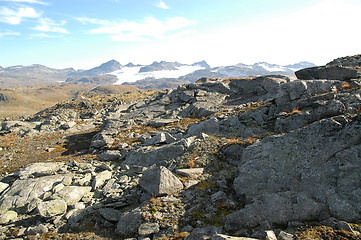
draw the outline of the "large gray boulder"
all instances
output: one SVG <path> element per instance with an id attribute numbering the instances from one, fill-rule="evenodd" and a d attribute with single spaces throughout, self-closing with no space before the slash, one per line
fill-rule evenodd
<path id="1" fill-rule="evenodd" d="M 358 221 L 361 217 L 361 174 L 360 176 L 361 166 L 360 162 L 361 150 L 360 140 L 361 136 L 361 125 L 359 117 L 348 123 L 343 117 L 337 117 L 319 121 L 286 134 L 266 138 L 244 149 L 240 163 L 238 176 L 233 183 L 238 196 L 246 201 L 246 207 L 231 215 L 227 218 L 226 225 L 230 230 L 236 226 L 241 227 L 254 227 L 267 220 L 272 223 L 283 224 L 295 220 L 320 220 L 331 216 L 346 221 Z"/>
<path id="2" fill-rule="evenodd" d="M 156 196 L 163 195 L 167 195 L 175 193 L 183 189 L 183 185 L 181 181 L 170 171 L 166 168 L 162 166 L 158 167 L 159 166 L 153 166 L 144 172 L 142 177 L 139 182 L 140 186 L 146 191 L 150 194 Z"/>
<path id="3" fill-rule="evenodd" d="M 51 193 L 51 191 L 55 185 L 62 182 L 68 175 L 62 175 L 58 174 L 60 175 L 46 176 L 32 179 L 20 180 L 15 181 L 7 192 L 1 196 L 0 201 L 0 213 L 3 213 L 9 210 L 15 210 L 19 212 L 23 212 L 27 213 L 31 211 L 36 208 L 36 202 L 44 196 L 45 196 L 45 193 Z"/>
<path id="4" fill-rule="evenodd" d="M 316 79 L 320 79 L 341 80 L 347 80 L 354 79 L 358 77 L 358 73 L 355 69 L 338 66 L 329 65 L 327 66 L 323 66 L 307 68 L 294 72 L 298 79 L 305 80 Z"/>

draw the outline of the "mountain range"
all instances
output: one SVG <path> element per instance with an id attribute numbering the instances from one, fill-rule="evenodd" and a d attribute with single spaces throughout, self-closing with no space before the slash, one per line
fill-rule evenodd
<path id="1" fill-rule="evenodd" d="M 203 77 L 244 77 L 262 75 L 270 75 L 274 74 L 293 75 L 295 71 L 305 68 L 316 66 L 312 63 L 306 62 L 302 62 L 290 65 L 280 65 L 261 62 L 250 65 L 240 63 L 235 65 L 215 67 L 211 68 L 206 61 L 202 61 L 191 64 L 184 64 L 177 62 L 156 61 L 149 65 L 142 65 L 130 63 L 122 65 L 115 60 L 111 60 L 96 67 L 85 70 L 76 70 L 72 68 L 60 69 L 54 69 L 42 65 L 36 64 L 29 66 L 13 66 L 5 68 L 0 67 L 0 84 L 3 86 L 29 86 L 44 83 L 52 83 L 67 82 L 75 84 L 86 85 L 125 84 L 135 85 L 141 88 L 171 88 L 183 83 L 191 83 Z"/>

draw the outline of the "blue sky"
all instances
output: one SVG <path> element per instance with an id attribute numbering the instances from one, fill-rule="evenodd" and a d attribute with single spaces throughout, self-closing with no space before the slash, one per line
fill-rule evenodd
<path id="1" fill-rule="evenodd" d="M 112 59 L 116 59 L 123 64 L 130 62 L 144 64 L 162 60 L 189 63 L 205 59 L 211 66 L 215 66 L 264 61 L 281 64 L 289 64 L 304 60 L 313 62 L 319 65 L 324 64 L 336 57 L 361 53 L 359 41 L 361 34 L 359 30 L 361 6 L 361 0 L 234 0 L 78 0 L 0 0 L 0 66 L 41 64 L 56 68 L 90 68 Z"/>

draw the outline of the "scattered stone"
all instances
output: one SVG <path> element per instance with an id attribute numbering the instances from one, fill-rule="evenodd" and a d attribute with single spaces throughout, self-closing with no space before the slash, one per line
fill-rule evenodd
<path id="1" fill-rule="evenodd" d="M 112 172 L 110 171 L 104 171 L 99 173 L 94 177 L 94 178 L 92 182 L 92 189 L 95 190 L 98 188 L 102 187 L 106 181 L 110 179 L 112 176 Z"/>
<path id="2" fill-rule="evenodd" d="M 50 218 L 58 215 L 65 214 L 67 209 L 67 204 L 64 200 L 60 199 L 58 199 L 54 200 L 46 201 L 38 203 L 37 208 L 39 213 L 41 217 L 48 218 Z"/>
<path id="3" fill-rule="evenodd" d="M 170 171 L 166 168 L 162 166 L 158 167 L 159 166 L 153 166 L 144 172 L 142 177 L 139 182 L 140 186 L 150 194 L 155 196 L 164 195 L 169 195 L 177 192 L 183 189 L 183 185 L 181 181 Z"/>
<path id="4" fill-rule="evenodd" d="M 258 240 L 254 238 L 240 237 L 229 236 L 221 234 L 217 234 L 213 236 L 209 239 L 212 240 Z"/>
<path id="5" fill-rule="evenodd" d="M 3 212 L 5 213 L 0 214 L 0 224 L 6 224 L 11 223 L 17 220 L 18 217 L 18 213 L 14 211 L 6 211 L 8 212 Z"/>
<path id="6" fill-rule="evenodd" d="M 188 169 L 177 169 L 176 172 L 177 174 L 188 177 L 194 178 L 198 176 L 203 174 L 204 170 L 204 168 L 192 168 Z"/>
<path id="7" fill-rule="evenodd" d="M 61 126 L 62 129 L 66 130 L 71 128 L 75 126 L 76 125 L 78 124 L 74 121 L 70 121 L 66 123 Z"/>
<path id="8" fill-rule="evenodd" d="M 161 133 L 151 138 L 146 140 L 144 143 L 146 145 L 151 145 L 164 144 L 168 144 L 172 143 L 176 141 L 176 137 L 175 139 L 171 134 L 167 133 Z"/>
<path id="9" fill-rule="evenodd" d="M 277 238 L 274 232 L 272 231 L 267 231 L 265 232 L 266 234 L 266 240 L 277 240 Z"/>
<path id="10" fill-rule="evenodd" d="M 152 234 L 157 233 L 160 231 L 160 227 L 159 224 L 155 223 L 145 223 L 141 224 L 138 230 L 138 234 L 141 236 L 147 236 Z"/>
<path id="11" fill-rule="evenodd" d="M 278 239 L 281 240 L 293 240 L 294 238 L 295 237 L 291 234 L 283 231 L 281 231 L 278 236 Z"/>

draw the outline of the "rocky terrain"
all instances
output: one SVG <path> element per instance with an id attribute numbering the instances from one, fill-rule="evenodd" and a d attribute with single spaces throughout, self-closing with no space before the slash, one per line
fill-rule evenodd
<path id="1" fill-rule="evenodd" d="M 0 234 L 3 239 L 183 239 L 191 240 L 206 239 L 216 240 L 221 239 L 245 240 L 258 239 L 361 239 L 361 102 L 360 55 L 338 59 L 329 65 L 298 71 L 299 81 L 282 75 L 241 78 L 207 78 L 166 91 L 140 91 L 108 96 L 89 96 L 58 104 L 20 121 L 2 121 L 0 133 L 0 172 L 2 177 L 0 183 Z"/>
<path id="2" fill-rule="evenodd" d="M 5 118 L 11 118 L 13 119 L 34 114 L 39 111 L 52 106 L 58 103 L 86 96 L 107 95 L 134 91 L 138 88 L 134 86 L 110 85 L 104 85 L 100 86 L 85 84 L 84 85 L 67 83 L 60 84 L 43 84 L 31 86 L 6 88 L 0 88 L 0 121 Z"/>

